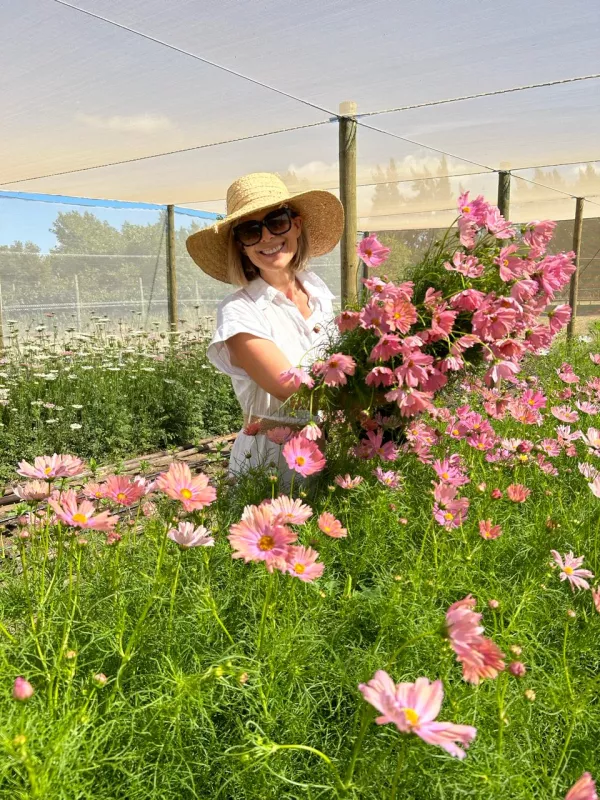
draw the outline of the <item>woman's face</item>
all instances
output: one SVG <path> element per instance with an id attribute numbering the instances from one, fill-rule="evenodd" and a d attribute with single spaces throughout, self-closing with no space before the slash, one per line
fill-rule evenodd
<path id="1" fill-rule="evenodd" d="M 298 242 L 302 225 L 302 219 L 298 216 L 291 218 L 291 228 L 287 233 L 275 235 L 270 232 L 266 226 L 262 227 L 262 238 L 256 245 L 248 246 L 241 246 L 241 250 L 249 259 L 256 268 L 262 272 L 281 272 L 288 268 L 298 249 Z M 267 214 L 272 212 L 272 209 L 260 212 L 254 212 L 242 218 L 240 222 L 251 220 L 262 221 Z"/>

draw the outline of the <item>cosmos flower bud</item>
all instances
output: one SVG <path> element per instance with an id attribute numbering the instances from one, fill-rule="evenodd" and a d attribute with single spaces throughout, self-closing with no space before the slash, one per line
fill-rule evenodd
<path id="1" fill-rule="evenodd" d="M 13 687 L 13 698 L 16 700 L 21 702 L 26 701 L 32 697 L 35 691 L 32 685 L 25 679 L 19 676 L 15 680 Z"/>

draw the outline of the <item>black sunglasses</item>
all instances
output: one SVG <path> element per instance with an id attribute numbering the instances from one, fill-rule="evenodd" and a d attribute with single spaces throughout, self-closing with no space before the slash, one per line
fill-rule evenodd
<path id="1" fill-rule="evenodd" d="M 292 219 L 298 216 L 297 213 L 288 208 L 279 208 L 267 214 L 262 221 L 256 220 L 251 220 L 245 221 L 237 225 L 233 229 L 233 234 L 236 241 L 245 246 L 252 246 L 257 244 L 261 241 L 263 225 L 272 235 L 279 235 L 284 234 L 290 231 L 292 226 Z"/>

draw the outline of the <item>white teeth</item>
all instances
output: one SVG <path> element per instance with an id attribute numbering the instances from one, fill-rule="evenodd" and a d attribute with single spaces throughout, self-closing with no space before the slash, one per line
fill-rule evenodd
<path id="1" fill-rule="evenodd" d="M 278 246 L 274 248 L 269 250 L 265 250 L 261 251 L 262 254 L 269 255 L 274 254 L 278 252 L 284 247 L 283 243 Z"/>

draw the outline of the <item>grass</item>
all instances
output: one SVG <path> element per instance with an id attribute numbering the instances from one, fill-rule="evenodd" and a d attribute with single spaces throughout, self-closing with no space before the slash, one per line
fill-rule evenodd
<path id="1" fill-rule="evenodd" d="M 218 486 L 218 498 L 202 517 L 217 539 L 215 547 L 182 551 L 165 539 L 166 521 L 178 508 L 163 496 L 157 515 L 143 520 L 143 536 L 122 522 L 123 539 L 117 546 L 106 546 L 104 534 L 87 533 L 82 545 L 64 529 L 44 530 L 20 546 L 27 559 L 6 558 L 2 563 L 0 650 L 0 797 L 102 800 L 268 800 L 349 797 L 364 800 L 561 799 L 585 769 L 600 777 L 598 748 L 600 620 L 588 591 L 573 594 L 549 565 L 551 548 L 586 556 L 584 567 L 600 573 L 597 533 L 600 507 L 577 468 L 577 460 L 597 463 L 578 442 L 579 459 L 562 455 L 552 460 L 560 476 L 546 476 L 530 461 L 515 467 L 491 464 L 466 444 L 443 436 L 434 453 L 462 452 L 472 481 L 462 491 L 472 503 L 464 526 L 446 532 L 432 520 L 431 469 L 407 452 L 393 465 L 405 476 L 402 490 L 384 490 L 371 475 L 375 463 L 351 462 L 332 445 L 329 473 L 303 489 L 316 514 L 299 532 L 300 541 L 314 545 L 326 567 L 322 578 L 312 585 L 233 559 L 226 535 L 246 505 L 272 495 L 267 476 L 247 475 L 234 487 Z M 357 688 L 383 668 L 398 682 L 442 678 L 445 696 L 439 719 L 477 726 L 477 736 L 463 762 L 389 725 L 378 726 Z M 449 604 L 473 593 L 487 633 L 512 660 L 509 648 L 518 645 L 528 673 L 521 680 L 506 672 L 475 687 L 464 682 L 453 652 L 440 633 Z M 554 397 L 564 386 L 554 372 L 568 354 L 559 347 L 548 357 L 529 362 L 528 369 L 540 375 L 551 405 L 567 403 Z M 543 428 L 527 427 L 510 418 L 491 422 L 499 435 L 539 440 L 553 435 L 558 421 L 547 411 Z M 331 540 L 319 531 L 315 519 L 326 507 L 349 529 L 348 539 Z M 490 498 L 491 489 L 511 484 L 522 483 L 533 491 L 524 504 Z M 598 371 L 588 358 L 589 345 L 579 342 L 567 356 L 582 380 Z M 28 678 L 37 692 L 26 704 L 11 699 L 11 688 L 17 674 Z M 336 473 L 362 474 L 366 480 L 355 490 L 327 489 Z M 503 526 L 502 537 L 487 542 L 478 535 L 478 520 L 489 518 Z M 480 410 L 479 393 L 454 390 L 452 405 L 466 402 Z M 92 678 L 100 672 L 109 679 L 102 688 Z M 489 599 L 500 601 L 496 611 L 486 606 Z M 588 429 L 583 413 L 578 428 Z"/>

